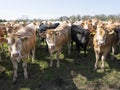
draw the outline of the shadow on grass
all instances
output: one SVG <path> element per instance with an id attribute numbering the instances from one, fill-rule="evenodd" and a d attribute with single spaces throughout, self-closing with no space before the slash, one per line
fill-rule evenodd
<path id="1" fill-rule="evenodd" d="M 64 49 L 63 47 L 63 52 L 61 57 L 60 58 L 60 66 L 58 69 L 56 66 L 56 60 L 54 60 L 54 62 L 53 67 L 49 67 L 50 58 L 49 57 L 49 52 L 43 47 L 41 47 L 37 46 L 36 51 L 36 60 L 34 63 L 28 62 L 28 74 L 29 78 L 28 80 L 24 80 L 23 69 L 21 65 L 22 61 L 20 64 L 19 62 L 19 66 L 17 82 L 18 83 L 14 84 L 12 82 L 13 70 L 11 62 L 9 59 L 10 58 L 5 58 L 6 61 L 2 62 L 1 64 L 6 67 L 6 72 L 1 74 L 0 75 L 0 89 L 3 90 L 73 90 L 86 89 L 86 85 L 90 83 L 91 82 L 99 83 L 101 82 L 95 80 L 100 79 L 101 79 L 105 76 L 108 71 L 107 72 L 93 71 L 95 61 L 95 57 L 93 49 L 88 50 L 88 53 L 86 57 L 85 58 L 84 53 L 80 53 L 80 55 L 77 59 L 76 56 L 76 50 L 72 51 L 70 56 L 68 56 L 67 50 L 66 46 Z M 116 60 L 112 62 L 109 60 L 105 61 L 109 64 L 110 69 L 114 69 L 119 70 L 117 64 L 117 60 Z M 97 88 L 100 85 L 98 85 L 92 86 Z"/>

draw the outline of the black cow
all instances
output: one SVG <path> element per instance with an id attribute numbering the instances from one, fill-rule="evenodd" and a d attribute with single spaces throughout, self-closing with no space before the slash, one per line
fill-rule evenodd
<path id="1" fill-rule="evenodd" d="M 74 41 L 76 45 L 76 49 L 78 53 L 77 56 L 79 56 L 80 48 L 81 46 L 84 50 L 84 54 L 86 55 L 86 50 L 89 40 L 90 32 L 87 30 L 82 28 L 78 25 L 72 25 L 71 28 L 71 34 L 72 44 L 73 42 Z"/>
<path id="2" fill-rule="evenodd" d="M 59 27 L 59 23 L 55 23 L 51 25 L 47 28 L 50 29 L 55 29 L 58 25 Z"/>

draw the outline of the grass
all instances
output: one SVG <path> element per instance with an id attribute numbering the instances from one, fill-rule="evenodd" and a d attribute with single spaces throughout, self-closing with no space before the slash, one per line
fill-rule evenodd
<path id="1" fill-rule="evenodd" d="M 19 63 L 18 74 L 17 82 L 15 83 L 16 84 L 12 83 L 13 71 L 12 63 L 11 62 L 8 54 L 7 47 L 5 46 L 6 48 L 5 53 L 1 53 L 2 61 L 1 63 L 0 61 L 0 65 L 4 66 L 6 69 L 5 71 L 0 73 L 0 90 L 120 90 L 120 65 L 118 64 L 120 56 L 119 52 L 120 47 L 118 47 L 117 51 L 118 51 L 116 55 L 115 56 L 115 60 L 113 61 L 109 60 L 110 58 L 109 54 L 105 63 L 105 72 L 102 72 L 99 68 L 97 71 L 93 71 L 95 61 L 95 57 L 94 53 L 93 48 L 90 48 L 87 53 L 87 56 L 85 57 L 82 50 L 81 50 L 79 58 L 76 58 L 76 51 L 73 49 L 71 56 L 68 56 L 67 52 L 67 48 L 65 45 L 62 52 L 60 56 L 60 66 L 58 69 L 56 66 L 56 60 L 54 60 L 54 62 L 53 67 L 49 67 L 50 58 L 49 53 L 50 52 L 46 51 L 45 47 L 40 46 L 40 44 L 41 43 L 37 42 L 36 51 L 36 59 L 34 63 L 31 62 L 31 58 L 29 61 L 28 59 L 28 75 L 29 79 L 27 80 L 24 79 L 23 73 L 22 62 Z M 101 63 L 102 62 L 99 62 L 99 66 Z M 53 58 L 56 59 L 56 57 Z"/>

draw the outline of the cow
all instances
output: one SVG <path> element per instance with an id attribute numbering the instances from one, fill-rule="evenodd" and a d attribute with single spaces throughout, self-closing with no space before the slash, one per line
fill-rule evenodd
<path id="1" fill-rule="evenodd" d="M 23 60 L 23 64 L 22 64 L 24 71 L 24 76 L 26 80 L 28 78 L 27 71 L 27 60 L 31 50 L 32 52 L 32 61 L 34 61 L 35 55 L 35 51 L 36 39 L 36 35 L 33 28 L 28 27 L 26 26 L 27 27 L 22 27 L 15 33 L 9 34 L 7 37 L 8 45 L 8 49 L 10 54 L 10 58 L 12 62 L 14 70 L 13 81 L 14 82 L 16 81 L 17 77 L 17 72 L 18 66 L 17 61 L 18 63 L 21 59 Z"/>
<path id="2" fill-rule="evenodd" d="M 70 56 L 70 47 L 71 37 L 70 33 L 71 35 L 70 26 L 66 23 L 62 23 L 64 24 L 59 25 L 56 29 L 48 30 L 45 32 L 46 36 L 46 40 L 48 47 L 50 55 L 51 60 L 50 61 L 50 67 L 54 66 L 53 65 L 53 54 L 56 50 L 57 52 L 56 56 L 57 58 L 57 67 L 59 67 L 60 66 L 59 57 L 61 50 L 64 44 L 65 45 L 67 42 L 68 46 L 68 53 Z"/>
<path id="3" fill-rule="evenodd" d="M 90 32 L 87 30 L 82 28 L 78 25 L 72 25 L 71 28 L 71 35 L 72 43 L 74 41 L 76 45 L 76 49 L 78 53 L 77 52 L 77 56 L 78 58 L 80 52 L 80 48 L 81 46 L 84 50 L 85 56 L 86 54 L 86 50 L 89 40 Z"/>
<path id="4" fill-rule="evenodd" d="M 19 30 L 20 30 L 21 27 L 25 27 L 21 24 L 18 23 L 13 25 L 8 25 L 6 28 L 7 35 L 15 33 Z"/>
<path id="5" fill-rule="evenodd" d="M 116 46 L 118 42 L 118 37 L 117 33 L 113 30 L 112 31 L 110 30 L 105 29 L 101 26 L 98 25 L 97 28 L 96 33 L 93 39 L 93 41 L 95 56 L 96 60 L 95 64 L 94 68 L 95 66 L 95 71 L 98 67 L 98 61 L 101 57 L 102 64 L 101 65 L 101 70 L 105 71 L 104 70 L 105 64 L 104 66 L 106 58 L 106 57 L 109 52 L 110 52 L 110 51 L 112 47 L 112 53 L 111 60 L 113 60 L 113 56 L 115 53 Z"/>
<path id="6" fill-rule="evenodd" d="M 7 34 L 5 24 L 0 24 L 0 39 L 1 37 L 2 41 L 4 41 L 3 38 L 4 40 L 3 36 L 4 38 Z M 4 43 L 1 43 L 0 41 L 1 51 L 2 52 L 4 52 Z"/>
<path id="7" fill-rule="evenodd" d="M 99 20 L 95 18 L 92 19 L 83 21 L 80 25 L 81 27 L 90 31 L 90 39 L 88 45 L 89 47 L 93 47 L 93 43 L 92 43 L 94 35 L 95 35 L 96 31 L 97 25 L 100 20 Z"/>
<path id="8" fill-rule="evenodd" d="M 52 23 L 54 24 L 50 23 L 46 23 L 46 24 L 41 23 L 38 30 L 38 36 L 42 44 L 42 41 L 44 46 L 45 37 L 46 39 L 45 35 L 45 31 L 47 31 L 49 29 L 54 29 L 59 26 L 59 23 Z M 46 49 L 47 49 L 47 48 L 46 47 Z"/>
<path id="9" fill-rule="evenodd" d="M 0 37 L 0 45 L 2 45 L 2 49 L 0 53 L 0 62 L 2 62 L 1 55 L 1 54 L 4 50 L 4 49 L 3 45 L 8 42 L 7 41 L 4 37 Z"/>
<path id="10" fill-rule="evenodd" d="M 45 37 L 43 38 L 43 35 L 45 31 L 46 31 L 47 29 L 55 29 L 56 27 L 59 26 L 59 23 L 53 23 L 53 24 L 52 23 L 49 23 L 49 24 L 43 24 L 42 22 L 39 26 L 38 32 L 39 34 L 38 35 L 39 35 L 39 38 L 41 40 L 44 39 Z M 45 35 L 44 36 L 45 36 Z"/>

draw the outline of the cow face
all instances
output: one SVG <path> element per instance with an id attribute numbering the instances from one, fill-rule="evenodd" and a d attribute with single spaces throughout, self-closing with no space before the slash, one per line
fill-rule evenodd
<path id="1" fill-rule="evenodd" d="M 88 25 L 89 24 L 85 23 L 83 28 L 86 29 L 88 29 Z"/>
<path id="2" fill-rule="evenodd" d="M 104 29 L 100 28 L 97 28 L 96 37 L 97 41 L 99 45 L 105 45 L 105 42 L 107 33 Z"/>
<path id="3" fill-rule="evenodd" d="M 58 33 L 54 31 L 50 31 L 49 33 L 49 30 L 46 34 L 46 41 L 48 45 L 49 49 L 54 49 L 56 44 L 56 38 L 58 34 Z"/>
<path id="4" fill-rule="evenodd" d="M 12 35 L 9 35 L 7 39 L 8 41 L 8 48 L 10 52 L 12 59 L 13 57 L 16 58 L 21 56 L 22 46 L 23 43 L 28 37 L 23 36 L 14 34 L 10 34 Z"/>

